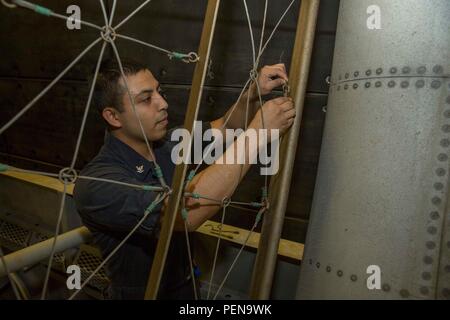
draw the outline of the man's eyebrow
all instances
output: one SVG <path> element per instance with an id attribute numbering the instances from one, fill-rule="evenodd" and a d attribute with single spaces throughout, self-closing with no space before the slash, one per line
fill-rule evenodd
<path id="1" fill-rule="evenodd" d="M 134 96 L 137 97 L 147 93 L 151 93 L 150 94 L 154 92 L 154 90 L 152 89 L 145 89 L 141 91 L 137 94 Z"/>

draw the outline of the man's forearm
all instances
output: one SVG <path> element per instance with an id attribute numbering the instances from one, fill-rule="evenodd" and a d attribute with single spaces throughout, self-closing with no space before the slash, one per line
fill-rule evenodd
<path id="1" fill-rule="evenodd" d="M 188 187 L 189 191 L 201 195 L 207 196 L 208 198 L 220 200 L 231 197 L 242 178 L 247 172 L 250 167 L 250 163 L 253 163 L 257 156 L 259 147 L 254 144 L 248 144 L 247 140 L 245 153 L 239 154 L 238 146 L 246 139 L 244 132 L 237 139 L 215 163 L 196 175 Z M 191 199 L 186 203 L 189 210 L 188 221 L 189 229 L 192 231 L 198 228 L 203 222 L 207 220 L 217 212 L 221 205 L 211 200 L 201 199 L 196 200 Z M 226 164 L 227 155 L 231 152 L 234 152 L 235 158 L 232 164 Z M 238 156 L 245 157 L 245 160 L 237 161 Z M 260 141 L 258 144 L 264 142 Z M 238 164 L 243 162 L 245 164 Z"/>

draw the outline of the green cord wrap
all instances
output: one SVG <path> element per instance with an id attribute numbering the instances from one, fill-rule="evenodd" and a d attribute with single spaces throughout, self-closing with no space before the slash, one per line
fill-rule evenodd
<path id="1" fill-rule="evenodd" d="M 267 192 L 267 188 L 265 187 L 263 187 L 262 190 L 262 197 L 263 199 L 267 198 L 268 194 Z"/>
<path id="2" fill-rule="evenodd" d="M 191 196 L 191 197 L 195 199 L 199 199 L 200 198 L 200 194 L 196 193 L 192 193 Z"/>
<path id="3" fill-rule="evenodd" d="M 163 176 L 163 174 L 161 168 L 159 166 L 155 166 L 155 174 L 157 178 L 162 178 Z"/>
<path id="4" fill-rule="evenodd" d="M 146 213 L 150 213 L 155 209 L 157 205 L 157 201 L 154 201 L 147 207 L 146 212 Z"/>
<path id="5" fill-rule="evenodd" d="M 191 180 L 193 179 L 195 175 L 195 171 L 193 170 L 192 169 L 189 173 L 188 177 L 187 178 L 187 182 L 193 181 Z"/>
<path id="6" fill-rule="evenodd" d="M 148 185 L 144 185 L 142 186 L 143 190 L 148 191 L 159 191 L 160 189 L 160 187 L 157 187 Z"/>
<path id="7" fill-rule="evenodd" d="M 188 216 L 188 210 L 184 208 L 183 208 L 181 212 L 182 218 L 185 220 L 187 220 Z"/>
<path id="8" fill-rule="evenodd" d="M 34 11 L 38 13 L 46 16 L 50 16 L 52 13 L 53 12 L 49 9 L 42 6 L 36 5 L 34 9 Z"/>
<path id="9" fill-rule="evenodd" d="M 9 168 L 9 166 L 5 164 L 0 163 L 0 172 L 3 172 L 8 170 Z"/>
<path id="10" fill-rule="evenodd" d="M 171 54 L 171 58 L 172 57 L 176 59 L 180 59 L 180 60 L 187 57 L 187 55 L 182 53 L 176 52 L 172 52 Z"/>
<path id="11" fill-rule="evenodd" d="M 256 202 L 251 202 L 250 205 L 254 207 L 262 207 L 263 205 L 263 204 Z"/>
<path id="12" fill-rule="evenodd" d="M 264 211 L 262 210 L 257 214 L 256 219 L 256 220 L 257 225 L 260 221 L 262 217 Z"/>

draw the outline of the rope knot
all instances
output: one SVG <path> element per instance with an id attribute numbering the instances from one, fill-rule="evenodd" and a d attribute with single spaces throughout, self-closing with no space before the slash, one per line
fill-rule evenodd
<path id="1" fill-rule="evenodd" d="M 250 78 L 252 81 L 256 81 L 258 77 L 258 75 L 259 75 L 257 70 L 255 69 L 251 69 L 249 73 Z"/>
<path id="2" fill-rule="evenodd" d="M 231 203 L 231 198 L 225 197 L 222 199 L 222 206 L 224 207 L 228 207 Z"/>

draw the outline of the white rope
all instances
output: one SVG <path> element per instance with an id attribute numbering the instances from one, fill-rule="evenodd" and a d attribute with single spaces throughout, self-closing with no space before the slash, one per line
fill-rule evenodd
<path id="1" fill-rule="evenodd" d="M 115 26 L 114 29 L 117 30 L 119 28 L 124 24 L 132 17 L 138 12 L 147 4 L 152 0 L 147 0 L 138 7 L 128 16 Z"/>
<path id="2" fill-rule="evenodd" d="M 19 119 L 25 113 L 44 95 L 72 68 L 78 61 L 98 43 L 103 39 L 99 37 L 81 52 L 62 72 L 44 89 L 31 101 L 17 114 L 3 126 L 0 130 L 0 135 Z"/>

